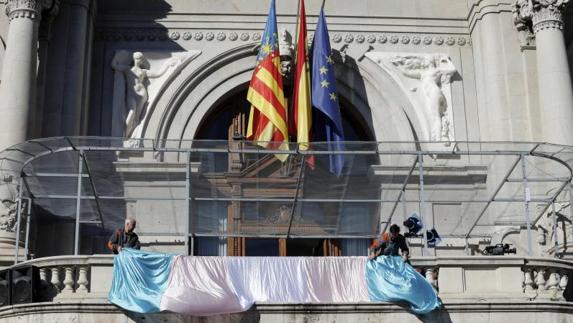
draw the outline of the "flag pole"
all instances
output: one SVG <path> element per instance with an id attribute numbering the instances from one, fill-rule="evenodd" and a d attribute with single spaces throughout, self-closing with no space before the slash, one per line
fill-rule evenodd
<path id="1" fill-rule="evenodd" d="M 298 36 L 299 31 L 298 28 L 300 17 L 299 12 L 300 14 L 300 5 L 302 0 L 298 0 L 297 5 L 296 15 L 295 32 L 295 38 L 293 43 L 296 44 L 298 44 L 298 40 L 299 34 Z M 298 54 L 296 50 L 294 52 L 293 62 L 294 60 L 296 63 L 296 55 Z"/>
<path id="2" fill-rule="evenodd" d="M 323 0 L 322 2 L 321 9 L 322 11 L 325 5 L 326 0 Z"/>
<path id="3" fill-rule="evenodd" d="M 299 30 L 298 26 L 300 21 L 300 9 L 301 1 L 303 0 L 298 0 L 297 3 L 297 9 L 295 15 L 296 15 L 295 32 L 295 36 L 293 44 L 298 44 Z M 288 108 L 289 110 L 293 108 L 292 105 L 293 104 L 292 99 L 292 93 L 294 89 L 294 81 L 293 84 L 291 91 L 291 95 L 288 104 Z M 287 129 L 290 129 L 290 123 L 295 121 L 294 120 L 290 120 L 289 115 L 290 117 L 290 113 L 287 112 Z M 298 53 L 295 47 L 293 58 L 292 56 L 292 63 L 293 61 L 296 65 L 296 58 L 298 54 Z M 290 134 L 289 132 L 289 143 L 290 141 Z"/>

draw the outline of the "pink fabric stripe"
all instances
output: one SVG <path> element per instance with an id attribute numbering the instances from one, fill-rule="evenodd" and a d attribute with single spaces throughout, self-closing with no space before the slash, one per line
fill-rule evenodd
<path id="1" fill-rule="evenodd" d="M 203 316 L 247 311 L 255 302 L 284 303 L 349 303 L 369 301 L 365 277 L 366 257 L 187 257 L 179 256 L 174 259 L 170 281 L 161 301 L 160 309 L 180 313 Z"/>

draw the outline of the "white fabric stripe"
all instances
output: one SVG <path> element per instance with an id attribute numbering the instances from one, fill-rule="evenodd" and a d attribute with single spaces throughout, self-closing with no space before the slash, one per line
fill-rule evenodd
<path id="1" fill-rule="evenodd" d="M 189 257 L 177 256 L 173 262 L 170 281 L 161 301 L 161 310 L 202 316 L 247 311 L 255 302 L 302 303 L 348 303 L 369 301 L 365 277 L 365 257 Z"/>

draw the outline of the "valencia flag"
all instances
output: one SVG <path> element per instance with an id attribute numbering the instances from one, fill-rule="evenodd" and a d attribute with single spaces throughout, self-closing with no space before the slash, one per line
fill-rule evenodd
<path id="1" fill-rule="evenodd" d="M 280 59 L 276 18 L 275 1 L 271 0 L 271 5 L 257 60 L 256 66 L 251 79 L 247 95 L 247 99 L 251 104 L 247 133 L 247 139 L 253 141 L 258 145 L 269 149 L 288 150 L 288 131 L 286 119 L 286 111 L 282 77 L 280 71 Z M 275 155 L 280 161 L 285 161 L 288 156 L 287 154 L 277 154 Z"/>

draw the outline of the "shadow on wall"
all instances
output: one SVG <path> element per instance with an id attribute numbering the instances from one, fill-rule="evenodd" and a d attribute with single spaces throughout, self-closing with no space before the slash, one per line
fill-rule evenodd
<path id="1" fill-rule="evenodd" d="M 32 218 L 30 240 L 30 246 L 31 254 L 28 255 L 28 259 L 47 257 L 51 256 L 72 255 L 74 251 L 74 240 L 75 218 L 71 216 L 67 216 L 60 214 L 56 214 L 38 205 L 34 205 L 32 212 Z M 85 223 L 81 225 L 80 232 L 79 253 L 82 255 L 99 254 L 109 254 L 110 252 L 107 248 L 107 243 L 115 229 L 120 227 L 123 222 L 123 216 L 119 219 L 114 221 L 108 218 L 105 226 L 98 224 L 93 224 Z"/>
<path id="2" fill-rule="evenodd" d="M 78 228 L 78 252 L 83 255 L 100 254 L 108 254 L 107 242 L 115 229 L 123 226 L 124 219 L 128 214 L 126 204 L 124 186 L 124 178 L 116 171 L 115 162 L 118 157 L 114 151 L 88 152 L 84 153 L 82 192 L 84 197 L 110 196 L 115 198 L 101 199 L 84 198 L 77 207 L 77 181 L 75 177 L 79 169 L 77 165 L 80 157 L 77 152 L 72 151 L 52 154 L 32 161 L 24 171 L 24 196 L 30 197 L 32 204 L 30 219 L 30 250 L 29 258 L 37 258 L 62 255 L 72 255 L 74 252 L 77 211 L 81 222 Z M 54 174 L 57 176 L 35 176 L 40 173 L 47 174 Z M 64 194 L 68 198 L 57 198 L 56 196 Z M 25 232 L 25 222 L 23 222 L 23 232 Z M 131 212 L 128 216 L 137 216 Z M 22 240 L 26 239 L 23 233 Z"/>
<path id="3" fill-rule="evenodd" d="M 40 39 L 38 79 L 38 122 L 46 127 L 36 127 L 42 137 L 73 135 L 110 135 L 113 116 L 113 103 L 114 73 L 111 62 L 117 51 L 125 50 L 131 53 L 157 47 L 168 52 L 182 51 L 182 47 L 168 37 L 168 29 L 156 21 L 165 18 L 172 9 L 168 2 L 161 0 L 117 0 L 113 1 L 89 1 L 96 9 L 62 3 L 58 14 L 50 21 L 45 20 Z M 40 200 L 36 199 L 34 211 L 37 215 L 32 226 L 32 252 L 35 257 L 69 254 L 73 253 L 75 212 L 72 201 Z M 88 200 L 83 200 L 81 212 L 82 220 L 103 220 L 101 225 L 82 224 L 80 230 L 80 254 L 108 253 L 106 243 L 113 231 L 122 224 L 127 212 L 125 202 L 105 200 L 98 205 Z M 87 162 L 95 175 L 93 184 L 101 195 L 123 196 L 123 178 L 116 171 L 113 163 L 118 157 L 114 152 L 106 153 L 86 153 Z M 68 161 L 64 153 L 51 156 L 53 165 L 62 165 Z M 88 14 L 85 25 L 79 22 L 78 14 Z M 87 195 L 93 195 L 88 180 L 84 184 Z M 125 16 L 138 21 L 137 25 L 127 22 Z M 53 186 L 40 183 L 48 190 Z M 78 69 L 77 62 L 86 62 Z"/>
<path id="4" fill-rule="evenodd" d="M 250 310 L 245 312 L 233 314 L 227 314 L 223 315 L 202 317 L 178 314 L 170 313 L 141 314 L 132 312 L 124 312 L 133 322 L 144 323 L 161 323 L 168 322 L 191 323 L 216 322 L 228 322 L 243 323 L 260 322 L 260 314 L 253 308 Z"/>
<path id="5" fill-rule="evenodd" d="M 564 28 L 564 32 L 565 44 L 567 51 L 567 56 L 570 70 L 573 71 L 573 14 L 572 16 L 573 10 L 571 7 L 568 7 L 567 14 L 563 16 L 565 21 Z M 573 74 L 570 73 L 572 80 L 573 82 Z"/>
<path id="6" fill-rule="evenodd" d="M 445 307 L 446 306 L 442 306 L 442 308 L 433 311 L 425 315 L 418 315 L 417 317 L 421 322 L 428 323 L 452 323 L 452 321 L 448 311 Z"/>
<path id="7" fill-rule="evenodd" d="M 190 323 L 209 322 L 222 322 L 253 323 L 261 321 L 260 313 L 253 308 L 251 310 L 240 313 L 203 317 L 194 316 L 170 313 L 141 314 L 137 313 L 124 311 L 125 315 L 135 322 L 157 323 L 170 322 Z M 452 323 L 449 313 L 444 307 L 425 315 L 416 316 L 421 322 L 428 323 Z M 321 318 L 314 313 L 309 313 L 305 314 L 301 314 L 300 322 L 321 322 Z M 400 304 L 404 311 L 408 311 L 409 305 L 405 304 Z M 287 319 L 294 318 L 287 313 L 284 313 Z M 352 321 L 350 315 L 348 322 Z"/>
<path id="8" fill-rule="evenodd" d="M 573 302 L 573 280 L 569 279 L 566 287 L 563 293 L 563 296 L 567 302 Z M 567 273 L 568 277 L 572 277 L 573 271 L 570 271 Z"/>
<path id="9" fill-rule="evenodd" d="M 0 39 L 0 81 L 1 83 L 2 67 L 2 66 L 4 58 L 6 47 L 4 39 L 1 36 Z"/>
<path id="10" fill-rule="evenodd" d="M 340 98 L 340 106 L 346 140 L 369 141 L 376 141 L 375 130 L 371 127 L 374 125 L 371 113 L 365 114 L 361 114 L 359 105 L 364 105 L 370 112 L 370 106 L 365 84 L 364 79 L 360 73 L 359 63 L 366 56 L 354 57 L 347 53 L 347 47 L 346 45 L 338 50 L 333 50 L 333 54 L 336 68 L 337 88 Z M 318 141 L 323 138 L 319 138 Z"/>

